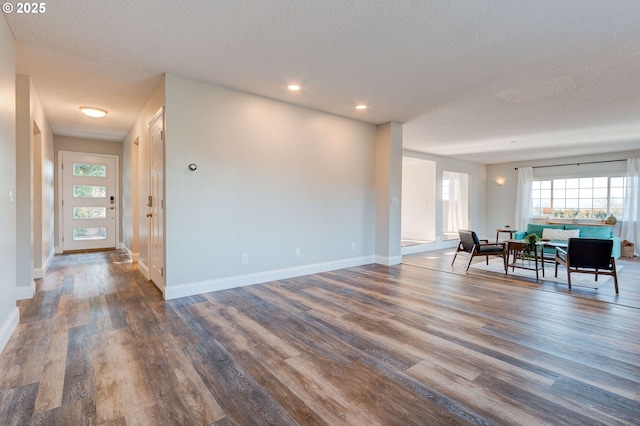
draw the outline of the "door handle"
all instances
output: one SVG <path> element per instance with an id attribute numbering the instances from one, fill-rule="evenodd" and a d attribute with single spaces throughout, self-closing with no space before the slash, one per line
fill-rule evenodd
<path id="1" fill-rule="evenodd" d="M 111 209 L 113 209 L 111 210 L 115 209 L 112 205 L 110 208 Z"/>
<path id="2" fill-rule="evenodd" d="M 152 213 L 147 213 L 146 216 L 147 217 L 149 218 L 153 216 Z"/>

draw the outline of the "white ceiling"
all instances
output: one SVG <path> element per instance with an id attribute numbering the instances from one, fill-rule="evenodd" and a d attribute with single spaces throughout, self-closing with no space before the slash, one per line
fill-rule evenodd
<path id="1" fill-rule="evenodd" d="M 377 124 L 392 121 L 404 122 L 405 149 L 489 163 L 640 149 L 640 0 L 477 0 L 198 0 L 180 1 L 158 0 L 59 0 L 46 2 L 46 12 L 38 15 L 4 14 L 17 41 L 17 73 L 30 75 L 56 134 L 116 140 L 122 140 L 164 72 L 170 72 Z M 105 120 L 88 119 L 79 114 L 78 105 L 91 104 L 111 111 Z M 302 84 L 302 92 L 290 94 L 285 86 L 293 81 Z M 360 101 L 370 105 L 367 111 L 356 111 L 353 106 Z"/>

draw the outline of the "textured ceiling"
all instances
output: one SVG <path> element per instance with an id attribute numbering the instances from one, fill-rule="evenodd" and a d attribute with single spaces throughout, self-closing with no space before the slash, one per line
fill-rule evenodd
<path id="1" fill-rule="evenodd" d="M 397 0 L 197 0 L 183 1 L 139 0 L 59 0 L 46 3 L 47 11 L 39 15 L 4 14 L 18 43 L 17 72 L 31 76 L 56 134 L 121 140 L 164 72 L 170 72 L 378 124 L 392 120 L 404 123 L 405 149 L 490 163 L 589 153 L 601 153 L 640 148 L 640 0 L 491 1 Z M 77 113 L 80 104 L 91 104 L 109 109 L 106 121 L 90 120 Z M 288 93 L 285 86 L 295 81 L 304 87 L 300 93 Z M 356 111 L 353 106 L 360 101 L 370 105 L 367 111 Z"/>

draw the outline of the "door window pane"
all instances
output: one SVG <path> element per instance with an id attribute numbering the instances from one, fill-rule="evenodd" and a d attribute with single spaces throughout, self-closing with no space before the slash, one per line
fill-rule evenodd
<path id="1" fill-rule="evenodd" d="M 107 169 L 105 165 L 93 164 L 89 164 L 73 163 L 73 175 L 76 176 L 106 177 L 106 169 Z"/>
<path id="2" fill-rule="evenodd" d="M 74 207 L 73 210 L 74 219 L 106 219 L 107 216 L 106 207 Z"/>
<path id="3" fill-rule="evenodd" d="M 74 228 L 73 233 L 74 241 L 93 240 L 101 240 L 107 238 L 107 234 L 106 227 L 95 227 L 91 228 L 88 227 L 84 228 Z"/>
<path id="4" fill-rule="evenodd" d="M 80 185 L 73 185 L 73 196 L 76 198 L 106 198 L 106 190 L 107 192 L 106 186 Z"/>

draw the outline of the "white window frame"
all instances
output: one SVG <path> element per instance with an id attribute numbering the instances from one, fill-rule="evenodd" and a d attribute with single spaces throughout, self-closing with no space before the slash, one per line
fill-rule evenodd
<path id="1" fill-rule="evenodd" d="M 545 208 L 553 208 L 551 216 L 554 219 L 572 219 L 595 220 L 602 220 L 613 214 L 618 220 L 623 219 L 624 211 L 624 183 L 625 175 L 621 173 L 609 174 L 599 174 L 580 176 L 549 176 L 534 178 L 531 199 L 531 217 L 538 217 L 549 216 L 542 210 Z M 565 200 L 569 200 L 578 199 L 578 207 L 566 207 L 559 207 L 554 201 L 556 198 L 554 192 L 559 189 L 554 187 L 554 181 L 558 180 L 587 179 L 594 179 L 597 178 L 607 178 L 606 193 L 606 213 L 597 217 L 583 217 L 579 214 L 581 210 L 591 210 L 592 214 L 595 208 L 592 203 L 591 208 L 580 207 L 580 200 L 585 200 L 589 197 L 580 197 L 579 189 L 594 190 L 593 185 L 589 188 L 570 188 L 578 191 L 578 197 L 561 197 Z M 615 189 L 621 188 L 623 190 L 622 197 L 613 197 L 615 199 L 620 199 L 621 204 L 620 207 L 612 207 L 612 188 L 611 182 L 612 178 L 623 178 L 623 183 L 621 187 L 615 186 Z M 578 215 L 574 217 L 558 216 L 558 212 L 565 210 L 569 208 L 576 208 L 578 211 Z M 536 188 L 537 182 L 549 182 L 549 188 Z M 548 197 L 543 196 L 539 191 L 548 191 Z M 604 197 L 595 197 L 592 192 L 591 200 L 601 199 Z M 539 198 L 534 196 L 540 194 Z"/>

